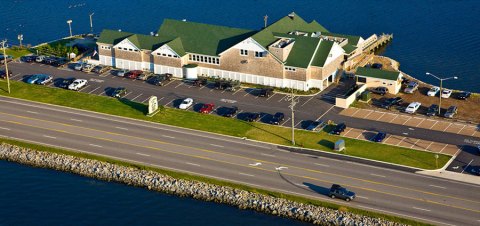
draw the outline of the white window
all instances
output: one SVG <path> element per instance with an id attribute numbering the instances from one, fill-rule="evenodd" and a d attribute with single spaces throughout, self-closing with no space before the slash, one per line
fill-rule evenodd
<path id="1" fill-rule="evenodd" d="M 265 56 L 264 52 L 261 52 L 255 51 L 255 57 L 264 57 Z"/>
<path id="2" fill-rule="evenodd" d="M 240 51 L 240 55 L 244 56 L 248 56 L 248 50 L 241 49 Z"/>
<path id="3" fill-rule="evenodd" d="M 295 72 L 296 70 L 296 68 L 292 67 L 285 67 L 285 70 Z"/>
<path id="4" fill-rule="evenodd" d="M 189 60 L 197 62 L 207 63 L 210 64 L 219 64 L 219 58 L 215 57 L 203 56 L 204 55 L 189 54 Z M 172 56 L 177 58 L 179 57 L 177 56 Z"/>

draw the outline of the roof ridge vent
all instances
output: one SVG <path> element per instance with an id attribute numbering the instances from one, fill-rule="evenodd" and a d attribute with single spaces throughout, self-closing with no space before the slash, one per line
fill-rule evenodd
<path id="1" fill-rule="evenodd" d="M 288 17 L 290 17 L 290 19 L 294 19 L 295 14 L 294 13 L 293 11 L 292 13 L 288 14 Z"/>

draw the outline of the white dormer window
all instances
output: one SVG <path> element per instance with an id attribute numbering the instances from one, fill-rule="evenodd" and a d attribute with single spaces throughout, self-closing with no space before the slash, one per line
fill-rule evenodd
<path id="1" fill-rule="evenodd" d="M 240 55 L 243 56 L 248 56 L 248 50 L 242 49 L 240 49 Z"/>

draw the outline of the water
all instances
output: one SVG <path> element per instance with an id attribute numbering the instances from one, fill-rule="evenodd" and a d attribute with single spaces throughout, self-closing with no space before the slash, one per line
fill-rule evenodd
<path id="1" fill-rule="evenodd" d="M 480 28 L 480 4 L 478 0 L 386 0 L 382 1 L 368 0 L 359 1 L 353 0 L 320 1 L 258 0 L 229 1 L 221 0 L 200 1 L 192 0 L 181 1 L 175 0 L 152 1 L 148 0 L 103 0 L 2 0 L 0 15 L 7 19 L 0 22 L 0 38 L 6 37 L 16 43 L 18 33 L 24 34 L 24 43 L 36 44 L 61 37 L 68 36 L 69 32 L 66 20 L 73 19 L 72 27 L 73 33 L 87 33 L 90 29 L 89 14 L 93 12 L 94 31 L 98 32 L 103 28 L 116 29 L 147 34 L 158 29 L 164 18 L 185 19 L 191 21 L 253 29 L 260 29 L 263 25 L 263 15 L 268 14 L 270 23 L 294 10 L 307 21 L 315 19 L 332 32 L 360 35 L 365 38 L 374 33 L 394 33 L 394 41 L 383 54 L 396 59 L 401 63 L 401 69 L 407 73 L 427 82 L 437 84 L 435 79 L 426 75 L 427 71 L 442 77 L 459 76 L 459 80 L 448 80 L 444 85 L 450 88 L 480 92 L 480 39 L 478 35 Z"/>
<path id="2" fill-rule="evenodd" d="M 235 207 L 168 195 L 115 183 L 100 181 L 71 174 L 47 169 L 39 169 L 0 160 L 0 225 L 193 225 L 308 225 L 305 223 L 263 214 L 252 211 L 240 210 Z"/>

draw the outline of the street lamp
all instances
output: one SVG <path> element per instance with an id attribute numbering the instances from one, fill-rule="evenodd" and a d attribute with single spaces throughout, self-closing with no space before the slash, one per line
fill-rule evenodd
<path id="1" fill-rule="evenodd" d="M 74 36 L 72 34 L 72 32 L 71 23 L 74 21 L 70 20 L 67 20 L 67 24 L 69 25 L 70 37 Z"/>
<path id="2" fill-rule="evenodd" d="M 6 39 L 0 42 L 2 46 L 3 51 L 4 61 L 6 77 L 7 82 L 8 92 L 10 95 L 10 88 L 9 73 L 7 61 L 8 61 L 7 58 L 8 60 L 6 53 L 6 49 L 8 46 L 6 44 L 7 40 Z"/>
<path id="3" fill-rule="evenodd" d="M 458 79 L 458 77 L 457 76 L 445 78 L 442 78 L 438 77 L 431 73 L 427 72 L 426 73 L 426 74 L 431 76 L 435 78 L 440 81 L 440 89 L 439 100 L 439 104 L 438 115 L 442 114 L 441 113 L 441 103 L 442 95 L 443 87 L 442 89 L 443 81 L 445 80 L 454 79 Z"/>
<path id="4" fill-rule="evenodd" d="M 17 37 L 18 41 L 19 39 L 20 48 L 22 48 L 23 34 L 19 34 Z"/>
<path id="5" fill-rule="evenodd" d="M 95 13 L 91 13 L 90 15 L 89 13 L 90 21 L 90 33 L 93 34 L 93 22 L 92 17 L 94 14 Z"/>

